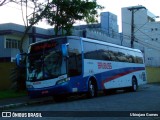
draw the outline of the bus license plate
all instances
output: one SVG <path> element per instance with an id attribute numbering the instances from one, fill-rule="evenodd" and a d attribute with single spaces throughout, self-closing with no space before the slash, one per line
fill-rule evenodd
<path id="1" fill-rule="evenodd" d="M 45 91 L 40 92 L 43 94 L 47 94 L 49 92 L 47 90 Z"/>

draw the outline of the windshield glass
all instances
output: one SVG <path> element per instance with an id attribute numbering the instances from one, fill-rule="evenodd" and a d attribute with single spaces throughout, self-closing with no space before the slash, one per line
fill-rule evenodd
<path id="1" fill-rule="evenodd" d="M 34 81 L 45 80 L 49 79 L 56 78 L 59 76 L 66 74 L 66 63 L 63 57 L 62 58 L 62 53 L 60 48 L 61 47 L 54 43 L 48 43 L 48 45 L 45 43 L 39 43 L 41 44 L 36 44 L 30 47 L 31 50 L 28 56 L 27 61 L 27 80 L 30 81 Z M 47 46 L 50 45 L 52 46 Z"/>

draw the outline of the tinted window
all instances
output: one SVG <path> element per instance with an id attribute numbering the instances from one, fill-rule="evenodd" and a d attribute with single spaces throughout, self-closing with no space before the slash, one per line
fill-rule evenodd
<path id="1" fill-rule="evenodd" d="M 84 43 L 84 58 L 87 59 L 98 59 L 98 58 L 97 54 L 98 56 L 97 52 L 96 45 L 95 43 L 85 42 Z"/>
<path id="2" fill-rule="evenodd" d="M 128 62 L 131 63 L 137 63 L 136 60 L 135 54 L 134 51 L 132 51 L 128 50 L 127 52 L 128 54 L 127 58 L 128 56 Z"/>
<path id="3" fill-rule="evenodd" d="M 122 62 L 137 63 L 143 63 L 143 58 L 141 54 L 141 53 L 136 52 L 129 50 L 115 47 L 111 46 L 110 46 L 99 44 L 92 43 L 88 42 L 84 42 L 84 58 L 87 59 L 101 60 L 114 61 Z"/>
<path id="4" fill-rule="evenodd" d="M 120 49 L 119 48 L 118 57 L 117 55 L 118 61 L 123 62 L 129 62 L 127 51 L 128 50 Z"/>
<path id="5" fill-rule="evenodd" d="M 109 53 L 108 46 L 98 44 L 96 45 L 97 49 L 97 59 L 100 60 L 110 60 L 111 58 Z"/>
<path id="6" fill-rule="evenodd" d="M 136 57 L 137 63 L 143 63 L 143 60 L 142 53 L 136 53 Z"/>
<path id="7" fill-rule="evenodd" d="M 73 76 L 80 75 L 82 72 L 82 62 L 81 47 L 80 40 L 78 40 L 70 39 L 69 42 L 69 53 L 68 66 L 68 70 L 69 76 Z"/>
<path id="8" fill-rule="evenodd" d="M 109 47 L 109 54 L 111 59 L 109 60 L 114 61 L 119 61 L 118 58 L 118 48 L 113 47 Z"/>

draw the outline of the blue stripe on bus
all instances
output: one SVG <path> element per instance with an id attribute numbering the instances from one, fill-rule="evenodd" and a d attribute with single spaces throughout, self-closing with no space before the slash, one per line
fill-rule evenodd
<path id="1" fill-rule="evenodd" d="M 74 92 L 72 90 L 72 88 L 76 88 L 79 90 L 76 92 L 86 92 L 88 89 L 88 81 L 91 76 L 88 76 L 84 77 L 81 75 L 79 76 L 71 77 L 69 82 L 65 83 L 61 85 L 52 86 L 45 88 L 39 88 L 37 89 L 33 88 L 29 90 L 29 91 L 32 97 L 32 95 L 35 95 L 36 97 L 36 94 L 42 95 L 41 92 L 47 90 L 48 90 L 50 94 L 54 95 L 59 94 L 70 93 Z M 110 70 L 106 72 L 95 74 L 95 78 L 96 77 L 99 90 L 105 89 L 104 86 L 105 83 L 121 77 L 131 73 L 143 70 L 145 70 L 145 67 L 126 67 L 128 68 L 123 68 L 112 70 Z"/>

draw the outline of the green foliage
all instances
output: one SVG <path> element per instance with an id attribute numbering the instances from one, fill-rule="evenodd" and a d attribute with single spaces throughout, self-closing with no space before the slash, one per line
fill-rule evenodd
<path id="1" fill-rule="evenodd" d="M 22 46 L 24 41 L 27 36 L 30 29 L 32 29 L 33 26 L 43 19 L 47 12 L 50 2 L 45 0 L 21 0 L 20 3 L 17 3 L 21 5 L 22 18 L 25 26 L 25 29 L 22 37 L 20 41 L 21 41 L 21 43 L 19 49 L 21 53 L 23 53 L 23 49 Z M 29 7 L 34 8 L 32 9 L 28 9 Z"/>
<path id="2" fill-rule="evenodd" d="M 49 8 L 45 16 L 45 17 L 50 25 L 54 25 L 55 29 L 55 35 L 58 35 L 58 33 L 61 29 L 62 31 L 62 35 L 66 35 L 70 35 L 71 33 L 71 29 L 76 20 L 84 20 L 88 23 L 92 23 L 97 22 L 98 15 L 97 10 L 99 9 L 103 9 L 103 7 L 97 4 L 96 0 L 52 0 L 52 1 L 49 6 Z M 65 30 L 65 34 L 64 34 L 64 30 Z"/>
<path id="3" fill-rule="evenodd" d="M 50 25 L 54 25 L 55 31 L 55 35 L 58 35 L 58 33 L 61 29 L 62 35 L 71 35 L 71 29 L 76 20 L 83 20 L 87 22 L 88 23 L 92 23 L 97 22 L 98 15 L 97 10 L 99 9 L 103 9 L 103 7 L 97 4 L 96 0 L 51 0 L 51 3 L 50 0 L 26 0 L 20 1 L 23 19 L 25 26 L 25 30 L 21 40 L 20 48 L 19 49 L 22 54 L 23 52 L 23 50 L 22 45 L 30 29 L 36 24 L 40 21 L 45 18 Z M 20 69 L 14 70 L 16 71 L 12 73 L 18 74 L 17 76 L 19 77 L 15 78 L 14 79 L 16 86 L 17 84 L 17 89 L 20 90 L 25 88 L 24 85 L 25 85 L 24 70 Z M 29 12 L 28 7 L 29 4 L 33 9 L 33 11 Z M 25 9 L 23 11 L 24 6 L 22 5 L 25 5 Z M 23 13 L 26 12 L 26 14 Z"/>
<path id="4" fill-rule="evenodd" d="M 4 91 L 0 91 L 0 99 L 13 98 L 25 96 L 27 95 L 26 91 L 17 92 L 17 91 L 10 90 L 6 90 Z"/>

